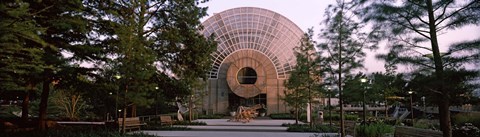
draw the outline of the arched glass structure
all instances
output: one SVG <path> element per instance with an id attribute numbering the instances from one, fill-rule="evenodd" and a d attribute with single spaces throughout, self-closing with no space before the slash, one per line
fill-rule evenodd
<path id="1" fill-rule="evenodd" d="M 251 106 L 255 104 L 264 104 L 268 108 L 267 113 L 286 113 L 288 109 L 283 100 L 285 88 L 284 83 L 293 67 L 296 62 L 293 48 L 299 46 L 301 38 L 305 32 L 300 29 L 291 21 L 285 17 L 275 12 L 265 9 L 250 7 L 242 7 L 228 10 L 215 14 L 201 24 L 205 27 L 201 32 L 206 36 L 214 35 L 218 45 L 217 49 L 212 55 L 213 59 L 212 68 L 209 73 L 209 78 L 206 88 L 207 90 L 204 99 L 203 109 L 207 114 L 224 113 L 230 108 L 237 106 Z"/>
<path id="2" fill-rule="evenodd" d="M 214 58 L 211 71 L 210 71 L 209 76 L 214 79 L 218 78 L 219 69 L 224 59 L 236 51 L 248 49 L 257 51 L 267 56 L 274 65 L 277 73 L 277 78 L 283 79 L 286 78 L 286 73 L 292 69 L 292 65 L 296 64 L 292 49 L 300 44 L 299 41 L 303 35 L 303 32 L 295 24 L 285 17 L 277 13 L 265 9 L 250 7 L 243 7 L 241 8 L 235 8 L 218 13 L 203 22 L 204 29 L 203 34 L 207 36 L 214 34 L 218 43 L 218 48 L 216 52 L 212 54 Z"/>

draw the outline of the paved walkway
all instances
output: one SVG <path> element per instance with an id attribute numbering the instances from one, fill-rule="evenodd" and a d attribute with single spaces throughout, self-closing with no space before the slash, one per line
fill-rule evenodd
<path id="1" fill-rule="evenodd" d="M 236 131 L 142 131 L 142 132 L 147 134 L 165 137 L 330 137 L 328 136 L 334 137 L 335 135 L 336 134 L 328 133 L 306 133 L 284 132 L 258 132 Z"/>
<path id="2" fill-rule="evenodd" d="M 205 126 L 188 126 L 186 127 L 193 129 L 188 131 L 139 131 L 148 134 L 165 137 L 315 137 L 334 136 L 334 133 L 306 133 L 290 132 L 286 132 L 287 127 L 280 126 L 284 123 L 295 123 L 295 120 L 282 120 L 258 119 L 248 122 L 250 123 L 234 122 L 227 122 L 228 119 L 200 119 L 196 121 L 202 121 L 208 124 Z"/>

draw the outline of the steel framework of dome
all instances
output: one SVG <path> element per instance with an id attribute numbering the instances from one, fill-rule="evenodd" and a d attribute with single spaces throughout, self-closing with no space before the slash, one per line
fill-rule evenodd
<path id="1" fill-rule="evenodd" d="M 204 27 L 202 33 L 206 36 L 214 35 L 218 45 L 217 51 L 212 54 L 213 59 L 212 68 L 210 71 L 206 89 L 207 96 L 204 97 L 203 109 L 209 114 L 222 113 L 235 106 L 251 106 L 255 104 L 265 104 L 268 108 L 267 113 L 283 113 L 288 111 L 287 105 L 280 99 L 284 97 L 284 83 L 296 61 L 293 48 L 298 46 L 304 33 L 292 22 L 285 17 L 272 11 L 264 9 L 251 7 L 241 7 L 227 10 L 214 15 L 202 23 Z"/>
<path id="2" fill-rule="evenodd" d="M 206 37 L 214 34 L 218 43 L 218 48 L 216 52 L 212 54 L 213 58 L 212 68 L 209 74 L 209 77 L 214 79 L 218 78 L 219 69 L 223 61 L 231 54 L 240 50 L 248 49 L 257 51 L 267 56 L 275 66 L 275 70 L 277 73 L 277 78 L 282 79 L 286 78 L 286 74 L 290 71 L 295 63 L 295 58 L 292 49 L 298 45 L 299 45 L 299 41 L 303 35 L 303 31 L 291 21 L 285 17 L 272 11 L 264 9 L 251 7 L 242 7 L 227 10 L 216 14 L 203 22 L 204 29 L 203 33 Z"/>

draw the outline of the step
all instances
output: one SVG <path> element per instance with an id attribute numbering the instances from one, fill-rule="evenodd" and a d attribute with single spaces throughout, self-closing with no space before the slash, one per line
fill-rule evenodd
<path id="1" fill-rule="evenodd" d="M 189 128 L 193 131 L 240 131 L 259 132 L 286 132 L 287 128 L 288 127 L 274 126 L 186 126 Z"/>
<path id="2" fill-rule="evenodd" d="M 199 119 L 196 121 L 201 121 L 207 123 L 208 126 L 280 126 L 285 123 L 295 123 L 295 120 L 272 120 L 258 119 L 254 119 L 249 122 L 245 123 L 241 122 L 229 121 L 229 119 Z"/>

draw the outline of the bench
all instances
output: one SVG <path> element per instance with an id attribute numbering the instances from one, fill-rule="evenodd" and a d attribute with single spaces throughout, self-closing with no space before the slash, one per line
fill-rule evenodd
<path id="1" fill-rule="evenodd" d="M 147 124 L 141 122 L 139 117 L 132 117 L 130 118 L 126 118 L 125 121 L 125 130 L 127 130 L 131 131 L 132 129 L 136 129 L 140 130 L 142 128 L 140 127 Z M 120 131 L 122 128 L 122 126 L 123 118 L 118 118 L 118 121 L 117 121 L 119 129 Z"/>
<path id="2" fill-rule="evenodd" d="M 443 137 L 443 135 L 441 131 L 437 131 L 425 129 L 421 129 L 417 128 L 402 126 L 396 126 L 395 128 L 394 137 Z"/>
<path id="3" fill-rule="evenodd" d="M 169 126 L 173 125 L 174 121 L 172 120 L 171 116 L 165 115 L 161 115 L 160 118 L 161 125 L 166 124 L 171 125 Z"/>

